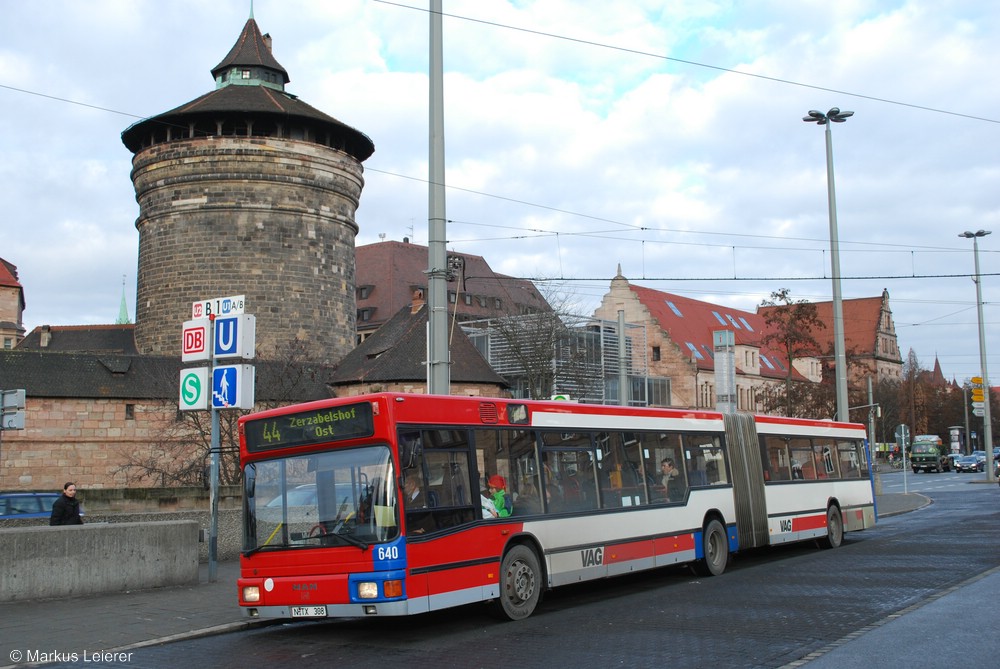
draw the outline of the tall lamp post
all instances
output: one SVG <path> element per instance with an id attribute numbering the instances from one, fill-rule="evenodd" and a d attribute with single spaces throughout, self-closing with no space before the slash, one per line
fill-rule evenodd
<path id="1" fill-rule="evenodd" d="M 978 246 L 978 238 L 991 234 L 991 231 L 981 230 L 973 233 L 969 231 L 963 232 L 958 237 L 973 239 L 974 253 L 976 293 L 977 298 L 978 327 L 981 373 L 983 392 L 983 415 L 984 421 L 982 446 L 986 454 L 986 470 L 987 480 L 993 481 L 993 448 L 991 424 L 990 395 L 990 389 L 988 377 L 986 351 L 981 281 Z"/>
<path id="2" fill-rule="evenodd" d="M 807 116 L 803 117 L 803 121 L 816 123 L 825 127 L 829 217 L 831 252 L 831 271 L 832 275 L 834 334 L 835 371 L 837 410 L 837 419 L 841 421 L 849 421 L 849 411 L 847 387 L 847 374 L 840 270 L 839 245 L 832 150 L 832 138 L 831 127 L 832 123 L 843 123 L 855 113 L 851 111 L 842 111 L 835 106 L 826 113 L 815 110 L 809 111 Z"/>

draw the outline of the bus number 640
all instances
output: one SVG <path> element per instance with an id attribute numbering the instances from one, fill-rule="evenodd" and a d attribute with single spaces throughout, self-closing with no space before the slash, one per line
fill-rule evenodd
<path id="1" fill-rule="evenodd" d="M 377 550 L 377 560 L 395 560 L 399 558 L 399 553 L 398 546 L 380 546 Z"/>

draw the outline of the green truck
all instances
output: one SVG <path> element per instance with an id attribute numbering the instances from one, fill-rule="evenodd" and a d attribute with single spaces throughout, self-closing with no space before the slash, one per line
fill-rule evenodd
<path id="1" fill-rule="evenodd" d="M 941 438 L 936 435 L 917 435 L 913 440 L 910 457 L 911 467 L 914 473 L 921 471 L 934 472 L 951 471 L 951 461 Z"/>

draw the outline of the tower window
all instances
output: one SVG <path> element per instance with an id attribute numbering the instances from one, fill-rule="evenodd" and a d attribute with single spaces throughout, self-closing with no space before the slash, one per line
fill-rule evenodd
<path id="1" fill-rule="evenodd" d="M 251 78 L 251 70 L 247 69 L 243 69 L 245 70 L 242 70 L 242 79 L 247 80 Z"/>

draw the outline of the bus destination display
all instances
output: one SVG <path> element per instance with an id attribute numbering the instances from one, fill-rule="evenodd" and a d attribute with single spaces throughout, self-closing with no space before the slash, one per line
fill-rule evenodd
<path id="1" fill-rule="evenodd" d="M 320 409 L 257 420 L 247 421 L 244 426 L 246 446 L 249 451 L 260 451 L 371 436 L 374 431 L 371 403 L 363 402 L 346 406 Z"/>

